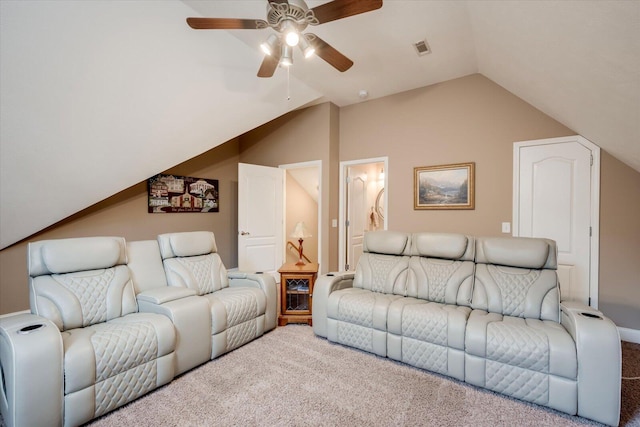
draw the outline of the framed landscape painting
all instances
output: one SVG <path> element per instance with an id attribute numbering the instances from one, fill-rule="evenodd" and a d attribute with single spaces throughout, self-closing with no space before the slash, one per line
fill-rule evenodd
<path id="1" fill-rule="evenodd" d="M 414 209 L 419 210 L 468 209 L 475 209 L 474 186 L 475 162 L 465 163 L 418 167 L 414 167 Z"/>

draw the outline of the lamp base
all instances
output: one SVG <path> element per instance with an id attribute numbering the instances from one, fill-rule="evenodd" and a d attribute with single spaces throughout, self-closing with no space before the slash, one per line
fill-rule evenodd
<path id="1" fill-rule="evenodd" d="M 303 259 L 303 240 L 301 237 L 299 240 L 299 249 L 298 247 L 299 255 L 299 259 L 295 264 L 295 265 L 300 266 L 306 265 L 306 264 Z"/>

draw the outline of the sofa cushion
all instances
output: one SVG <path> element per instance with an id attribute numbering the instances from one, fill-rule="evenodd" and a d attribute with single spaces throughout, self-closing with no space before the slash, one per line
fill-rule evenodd
<path id="1" fill-rule="evenodd" d="M 414 255 L 433 258 L 438 258 L 454 260 L 474 261 L 475 241 L 473 237 L 461 234 L 445 233 L 428 233 L 415 233 L 412 237 L 412 249 L 411 254 Z"/>
<path id="2" fill-rule="evenodd" d="M 402 298 L 391 303 L 388 312 L 388 347 L 387 352 L 389 357 L 409 364 L 418 367 L 454 377 L 462 381 L 464 380 L 464 365 L 465 331 L 467 319 L 471 311 L 469 307 L 436 303 L 414 298 Z"/>
<path id="3" fill-rule="evenodd" d="M 39 276 L 30 278 L 30 302 L 32 312 L 47 318 L 55 323 L 61 331 L 75 328 L 84 327 L 114 319 L 137 311 L 137 304 L 128 266 L 119 265 L 111 268 Z"/>
<path id="4" fill-rule="evenodd" d="M 211 254 L 196 256 L 171 258 L 163 260 L 168 284 L 174 286 L 184 287 L 195 290 L 200 295 L 205 295 L 228 287 L 229 283 L 227 272 L 218 253 L 209 253 Z"/>
<path id="5" fill-rule="evenodd" d="M 577 359 L 575 343 L 568 332 L 557 322 L 534 319 L 526 319 L 475 310 L 469 316 L 466 331 L 465 381 L 475 385 L 527 401 L 548 406 L 569 413 L 575 414 L 577 409 Z"/>
<path id="6" fill-rule="evenodd" d="M 365 234 L 363 246 L 363 252 L 392 255 L 409 255 L 411 246 L 411 238 L 410 234 L 392 231 L 373 231 Z"/>
<path id="7" fill-rule="evenodd" d="M 29 243 L 28 250 L 28 264 L 29 276 L 34 277 L 50 274 L 56 274 L 108 268 L 127 263 L 124 237 L 87 237 L 85 238 L 74 238 L 38 241 Z"/>
<path id="8" fill-rule="evenodd" d="M 390 304 L 394 301 L 401 298 L 399 295 L 386 294 L 357 288 L 348 288 L 332 292 L 329 297 L 327 310 L 328 326 L 328 333 L 327 338 L 332 341 L 351 346 L 386 357 L 386 332 L 388 315 L 387 311 Z"/>
<path id="9" fill-rule="evenodd" d="M 187 257 L 200 255 L 204 255 L 217 252 L 217 248 L 213 232 L 201 231 L 194 232 L 189 232 L 171 233 L 163 234 L 158 236 L 158 241 L 162 258 L 165 259 L 176 257 Z"/>
<path id="10" fill-rule="evenodd" d="M 560 321 L 560 296 L 556 270 L 556 252 L 554 243 L 546 239 L 522 238 L 482 238 L 477 241 L 477 259 L 472 300 L 473 308 L 509 316 L 556 321 Z"/>
<path id="11" fill-rule="evenodd" d="M 549 239 L 514 237 L 507 238 L 481 238 L 477 239 L 476 257 L 476 263 L 490 264 L 532 269 L 557 269 L 557 261 L 556 246 L 555 242 Z"/>

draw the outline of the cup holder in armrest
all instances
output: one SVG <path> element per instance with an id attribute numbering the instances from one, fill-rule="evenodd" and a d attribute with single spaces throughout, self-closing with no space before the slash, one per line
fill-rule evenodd
<path id="1" fill-rule="evenodd" d="M 17 333 L 23 335 L 31 333 L 40 329 L 46 326 L 46 325 L 42 323 L 37 323 L 39 324 L 34 324 L 26 326 L 18 330 Z"/>
<path id="2" fill-rule="evenodd" d="M 586 312 L 581 312 L 580 314 L 585 317 L 589 318 L 598 319 L 602 319 L 604 318 L 600 315 L 596 313 Z"/>

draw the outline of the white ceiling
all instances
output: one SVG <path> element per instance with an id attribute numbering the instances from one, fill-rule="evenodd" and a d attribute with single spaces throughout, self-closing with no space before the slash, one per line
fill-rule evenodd
<path id="1" fill-rule="evenodd" d="M 354 61 L 355 65 L 345 73 L 340 73 L 317 57 L 307 61 L 296 51 L 291 74 L 324 95 L 324 99 L 343 106 L 363 101 L 357 96 L 361 89 L 367 90 L 371 99 L 436 83 L 479 72 L 598 145 L 640 172 L 640 1 L 417 1 L 385 0 L 381 9 L 316 26 L 309 26 L 304 32 L 313 32 Z M 197 13 L 193 16 L 265 19 L 267 1 L 218 1 L 185 0 Z M 274 30 L 233 30 L 228 32 L 254 49 Z M 432 50 L 430 54 L 418 57 L 412 43 L 425 39 Z M 279 68 L 273 78 L 286 79 L 286 71 Z M 311 7 L 327 2 L 310 0 L 306 3 Z M 253 59 L 256 72 L 261 59 Z M 220 30 L 196 30 L 200 32 L 214 32 Z"/>

